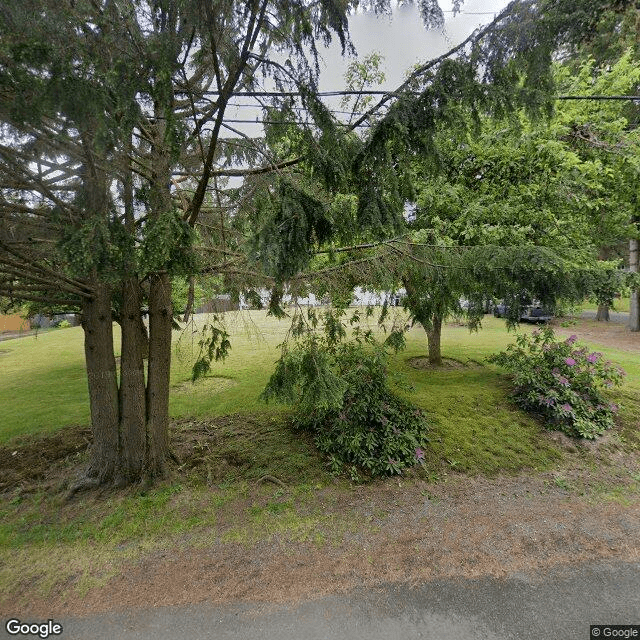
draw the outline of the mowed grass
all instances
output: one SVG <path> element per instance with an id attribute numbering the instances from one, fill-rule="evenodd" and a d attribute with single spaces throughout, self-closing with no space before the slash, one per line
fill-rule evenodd
<path id="1" fill-rule="evenodd" d="M 184 463 L 166 480 L 151 488 L 81 494 L 69 503 L 64 500 L 64 487 L 15 489 L 0 496 L 0 595 L 47 593 L 63 584 L 81 592 L 107 581 L 125 563 L 157 550 L 230 543 L 250 544 L 277 535 L 280 540 L 301 540 L 315 544 L 333 543 L 358 524 L 356 515 L 325 510 L 323 491 L 350 490 L 346 478 L 335 485 L 309 438 L 291 428 L 288 407 L 265 405 L 258 398 L 272 371 L 289 324 L 266 316 L 265 312 L 229 313 L 224 317 L 232 337 L 232 350 L 225 363 L 214 363 L 209 377 L 193 386 L 189 380 L 205 317 L 175 335 L 170 410 L 175 419 L 174 446 Z M 509 399 L 508 377 L 498 368 L 485 362 L 487 356 L 505 348 L 515 337 L 500 320 L 486 316 L 481 332 L 473 333 L 452 322 L 443 328 L 442 348 L 449 365 L 439 370 L 416 366 L 427 353 L 426 333 L 418 326 L 407 333 L 407 349 L 390 357 L 390 379 L 395 391 L 424 409 L 432 429 L 425 467 L 408 475 L 436 482 L 450 473 L 496 475 L 559 468 L 568 453 L 551 439 L 541 424 L 517 409 Z M 0 443 L 16 445 L 74 425 L 87 425 L 89 421 L 81 328 L 66 328 L 0 343 L 0 426 Z M 611 396 L 623 405 L 618 439 L 632 447 L 640 446 L 640 367 L 635 354 L 591 344 L 628 370 L 626 385 Z M 82 466 L 82 453 L 61 463 L 70 469 Z"/>
<path id="2" fill-rule="evenodd" d="M 0 441 L 6 441 L 17 435 L 50 432 L 67 425 L 88 423 L 89 417 L 88 397 L 81 327 L 45 331 L 35 336 L 29 336 L 0 342 Z"/>
<path id="3" fill-rule="evenodd" d="M 630 297 L 622 297 L 614 299 L 612 311 L 616 312 L 625 313 L 629 313 L 630 307 Z M 598 307 L 597 302 L 593 301 L 585 301 L 580 307 L 581 310 L 586 311 L 597 311 Z"/>
<path id="4" fill-rule="evenodd" d="M 53 432 L 62 427 L 90 423 L 86 372 L 84 368 L 83 333 L 80 327 L 47 331 L 36 335 L 0 342 L 0 443 L 19 435 Z M 223 363 L 216 364 L 209 380 L 197 385 L 190 384 L 191 368 L 197 355 L 202 326 L 209 318 L 199 315 L 195 324 L 190 324 L 181 332 L 175 331 L 173 335 L 174 348 L 171 381 L 170 411 L 172 416 L 223 415 L 240 411 L 265 410 L 258 398 L 278 357 L 277 346 L 286 334 L 289 324 L 268 317 L 263 313 L 232 313 L 226 314 L 225 321 L 232 336 L 232 348 L 229 358 Z M 119 355 L 120 334 L 118 326 L 114 325 L 115 354 Z"/>
<path id="5" fill-rule="evenodd" d="M 426 335 L 418 325 L 407 333 L 407 349 L 391 358 L 392 381 L 398 392 L 425 409 L 432 417 L 437 440 L 433 444 L 453 465 L 469 470 L 498 470 L 501 449 L 508 453 L 507 469 L 525 466 L 525 458 L 532 455 L 529 466 L 537 467 L 535 452 L 539 445 L 539 424 L 514 408 L 508 399 L 508 382 L 503 372 L 485 362 L 487 356 L 503 349 L 516 338 L 514 332 L 507 332 L 503 321 L 486 316 L 481 331 L 471 333 L 463 326 L 451 322 L 443 328 L 442 347 L 444 356 L 460 363 L 459 368 L 429 369 L 412 367 L 412 359 L 427 355 Z M 16 436 L 53 432 L 62 427 L 90 423 L 82 330 L 77 327 L 57 330 L 0 343 L 0 423 L 0 443 L 9 441 Z M 279 355 L 278 346 L 287 335 L 288 321 L 271 318 L 263 312 L 227 312 L 225 322 L 231 336 L 232 350 L 224 362 L 213 363 L 211 372 L 206 379 L 194 384 L 190 383 L 191 367 L 197 355 L 202 326 L 209 318 L 201 315 L 182 332 L 174 332 L 174 350 L 171 383 L 170 412 L 173 417 L 212 417 L 240 413 L 281 411 L 282 407 L 264 404 L 259 398 Z M 598 349 L 625 369 L 628 375 L 622 393 L 632 396 L 640 390 L 640 365 L 635 354 L 595 345 Z M 116 355 L 119 351 L 119 331 L 115 325 Z M 518 331 L 531 331 L 532 327 L 523 324 Z M 488 459 L 479 464 L 485 452 Z"/>

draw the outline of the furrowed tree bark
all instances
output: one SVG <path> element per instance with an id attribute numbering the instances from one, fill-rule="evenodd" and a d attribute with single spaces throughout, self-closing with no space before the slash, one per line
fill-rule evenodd
<path id="1" fill-rule="evenodd" d="M 441 339 L 442 317 L 438 314 L 434 314 L 431 320 L 431 327 L 425 330 L 427 334 L 428 347 L 429 351 L 429 363 L 440 366 L 442 364 L 441 347 Z"/>
<path id="2" fill-rule="evenodd" d="M 146 393 L 143 357 L 148 353 L 147 335 L 140 330 L 144 325 L 142 319 L 142 294 L 136 271 L 135 255 L 132 251 L 124 265 L 127 273 L 122 282 L 121 332 L 122 336 L 121 349 L 119 404 L 120 412 L 121 462 L 119 483 L 125 484 L 139 480 L 142 474 L 146 451 Z M 125 229 L 132 240 L 136 235 L 134 208 L 133 177 L 130 165 L 123 178 L 123 197 L 125 213 Z M 132 154 L 131 135 L 126 150 L 129 158 Z"/>
<path id="3" fill-rule="evenodd" d="M 143 337 L 140 332 L 141 312 L 141 297 L 139 284 L 135 275 L 124 280 L 122 291 L 121 329 L 122 334 L 120 390 L 119 398 L 120 414 L 121 453 L 120 482 L 125 483 L 133 482 L 141 478 L 145 458 L 146 440 L 145 436 L 146 416 L 145 384 L 143 354 Z"/>
<path id="4" fill-rule="evenodd" d="M 119 473 L 119 457 L 121 450 L 119 427 L 119 397 L 113 339 L 112 292 L 111 286 L 103 277 L 98 264 L 94 263 L 88 268 L 88 282 L 95 295 L 89 300 L 82 303 L 82 323 L 85 339 L 85 355 L 89 393 L 93 441 L 91 458 L 87 476 L 97 484 L 112 482 Z M 92 121 L 80 134 L 84 157 L 80 172 L 82 186 L 78 197 L 84 204 L 81 219 L 77 221 L 87 230 L 109 219 L 109 180 L 97 161 L 95 132 L 99 127 Z M 91 251 L 98 252 L 104 248 L 102 237 L 98 234 L 92 241 Z"/>
<path id="5" fill-rule="evenodd" d="M 138 323 L 139 329 L 139 333 L 142 351 L 143 359 L 148 359 L 149 355 L 149 337 L 147 328 L 144 322 L 142 314 L 140 314 Z"/>
<path id="6" fill-rule="evenodd" d="M 111 292 L 107 285 L 95 281 L 93 298 L 84 301 L 82 309 L 82 324 L 85 339 L 84 343 L 90 406 L 93 441 L 88 477 L 95 479 L 99 484 L 113 480 L 118 470 L 119 432 L 118 388 L 116 374 L 116 366 L 113 348 L 113 338 L 111 304 Z"/>
<path id="7" fill-rule="evenodd" d="M 147 407 L 147 455 L 145 467 L 146 472 L 151 478 L 163 475 L 166 459 L 169 452 L 169 391 L 171 356 L 172 319 L 171 280 L 167 272 L 151 275 L 149 299 L 149 352 L 147 393 L 146 397 Z"/>
<path id="8" fill-rule="evenodd" d="M 171 277 L 167 270 L 168 264 L 151 273 L 149 279 L 149 343 L 148 370 L 146 394 L 146 449 L 145 472 L 148 479 L 163 475 L 169 451 L 169 399 L 172 323 Z M 173 210 L 171 194 L 171 157 L 166 120 L 159 118 L 156 126 L 153 153 L 154 174 L 151 183 L 149 216 L 152 220 Z M 168 104 L 156 103 L 155 110 L 161 115 L 172 108 L 172 93 L 167 93 Z M 170 245 L 174 239 L 166 236 L 162 241 Z"/>
<path id="9" fill-rule="evenodd" d="M 632 288 L 630 298 L 630 306 L 629 329 L 635 332 L 640 331 L 640 291 L 636 288 Z M 630 250 L 629 267 L 631 273 L 638 273 L 638 239 L 630 239 Z"/>

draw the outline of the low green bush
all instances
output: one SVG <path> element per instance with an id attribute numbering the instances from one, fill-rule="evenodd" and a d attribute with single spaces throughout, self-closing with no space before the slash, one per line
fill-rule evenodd
<path id="1" fill-rule="evenodd" d="M 621 383 L 625 373 L 622 369 L 604 358 L 601 353 L 591 351 L 586 347 L 576 345 L 576 335 L 571 336 L 563 341 L 557 341 L 552 328 L 547 327 L 517 336 L 516 343 L 508 346 L 506 351 L 490 357 L 489 361 L 504 367 L 513 374 L 515 400 L 524 410 L 543 415 L 549 427 L 561 430 L 571 436 L 594 439 L 613 426 L 618 407 L 606 398 L 604 389 Z"/>
<path id="2" fill-rule="evenodd" d="M 304 332 L 301 342 L 292 349 L 285 349 L 263 394 L 264 398 L 292 402 L 296 408 L 296 426 L 312 433 L 319 450 L 327 456 L 330 469 L 335 474 L 348 472 L 354 481 L 361 480 L 361 473 L 368 477 L 398 474 L 407 468 L 423 462 L 428 441 L 426 420 L 422 412 L 416 407 L 396 396 L 388 387 L 387 346 L 397 346 L 393 332 L 386 345 L 378 343 L 369 332 L 363 334 L 355 330 L 353 341 L 343 341 L 346 336 L 339 311 L 324 318 L 324 331 Z"/>
<path id="3" fill-rule="evenodd" d="M 361 344 L 344 344 L 336 355 L 337 374 L 346 386 L 339 406 L 319 408 L 297 417 L 300 427 L 313 433 L 317 448 L 328 456 L 330 470 L 335 474 L 347 471 L 356 480 L 361 470 L 371 476 L 399 474 L 405 469 L 423 461 L 428 440 L 426 420 L 422 412 L 410 403 L 395 396 L 388 388 L 386 354 L 383 349 L 365 350 Z"/>

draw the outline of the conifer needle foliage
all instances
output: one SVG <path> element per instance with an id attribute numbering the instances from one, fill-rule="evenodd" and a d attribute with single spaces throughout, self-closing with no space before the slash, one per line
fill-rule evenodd
<path id="1" fill-rule="evenodd" d="M 395 395 L 389 387 L 387 368 L 388 348 L 398 348 L 402 345 L 401 332 L 392 329 L 384 343 L 380 343 L 369 329 L 365 330 L 358 324 L 358 311 L 354 316 L 353 339 L 348 340 L 343 310 L 326 311 L 320 319 L 314 309 L 293 319 L 292 334 L 296 340 L 294 346 L 282 344 L 282 355 L 263 393 L 263 399 L 294 403 L 296 427 L 313 433 L 316 446 L 326 456 L 329 469 L 336 474 L 347 472 L 355 482 L 367 477 L 398 474 L 409 467 L 422 463 L 428 443 L 428 426 L 421 410 Z"/>

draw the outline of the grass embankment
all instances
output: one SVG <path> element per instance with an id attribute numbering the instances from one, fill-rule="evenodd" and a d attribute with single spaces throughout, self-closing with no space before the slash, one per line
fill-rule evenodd
<path id="1" fill-rule="evenodd" d="M 81 328 L 63 329 L 0 344 L 0 454 L 2 467 L 21 469 L 22 480 L 0 490 L 0 594 L 16 593 L 29 583 L 28 591 L 45 592 L 57 584 L 85 590 L 117 573 L 122 562 L 140 557 L 149 551 L 228 542 L 250 543 L 273 536 L 322 544 L 338 540 L 345 532 L 365 525 L 346 510 L 337 515 L 327 508 L 333 492 L 349 488 L 345 480 L 335 485 L 307 436 L 291 430 L 286 409 L 264 405 L 257 399 L 271 372 L 288 325 L 259 313 L 227 315 L 233 348 L 227 362 L 215 364 L 209 377 L 193 386 L 189 381 L 190 367 L 197 350 L 198 333 L 177 334 L 172 379 L 171 414 L 175 417 L 174 446 L 181 463 L 167 481 L 145 492 L 138 488 L 81 495 L 67 504 L 63 491 L 86 455 L 87 431 L 73 425 L 87 425 L 88 415 Z M 431 424 L 431 444 L 424 469 L 417 470 L 414 476 L 433 482 L 457 471 L 491 475 L 558 468 L 570 456 L 587 460 L 589 452 L 560 446 L 531 418 L 516 409 L 508 399 L 507 378 L 495 367 L 484 364 L 487 355 L 502 349 L 514 339 L 502 322 L 488 317 L 480 334 L 471 332 L 452 323 L 443 330 L 443 353 L 450 359 L 443 369 L 423 367 L 426 345 L 423 329 L 415 328 L 408 335 L 407 349 L 391 359 L 391 378 L 398 392 L 425 409 Z M 618 439 L 631 448 L 638 447 L 637 426 L 640 422 L 640 371 L 637 355 L 610 348 L 598 348 L 628 371 L 627 383 L 613 396 L 624 405 Z"/>
<path id="2" fill-rule="evenodd" d="M 614 299 L 614 304 L 611 310 L 615 312 L 624 313 L 629 313 L 630 305 L 630 297 L 622 297 Z M 585 301 L 580 307 L 580 311 L 597 311 L 598 307 L 597 302 L 593 301 Z"/>

